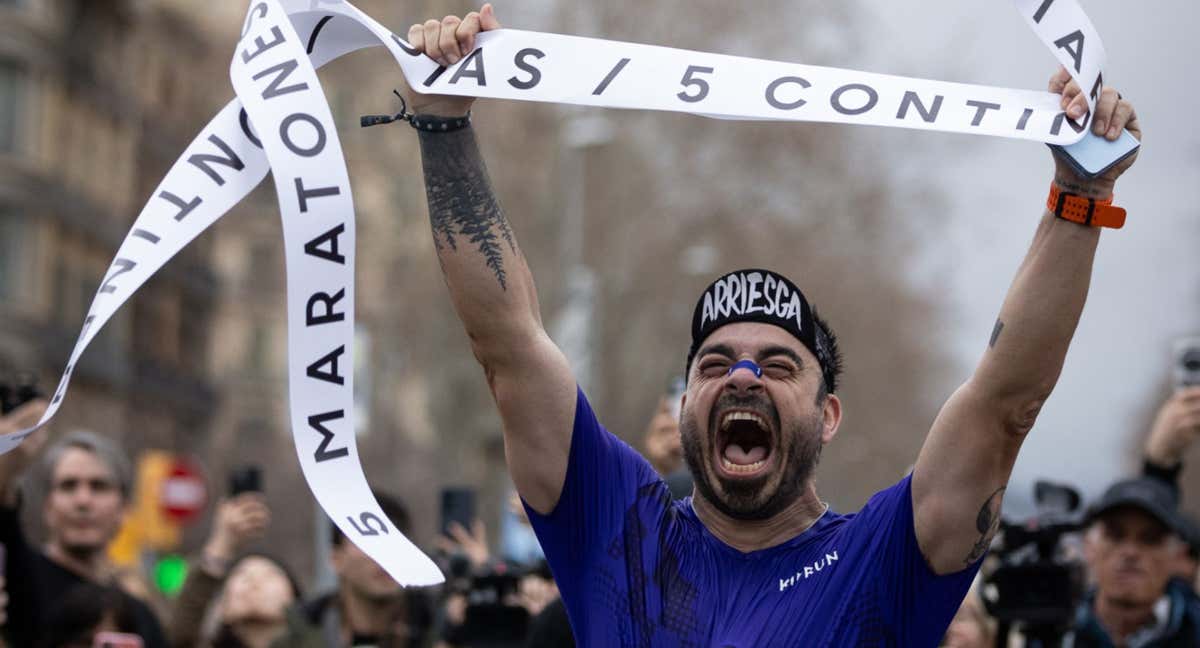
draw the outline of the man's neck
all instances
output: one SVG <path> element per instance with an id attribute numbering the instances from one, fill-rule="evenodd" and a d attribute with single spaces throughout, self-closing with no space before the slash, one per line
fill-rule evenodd
<path id="1" fill-rule="evenodd" d="M 1153 611 L 1155 602 L 1151 602 L 1147 604 L 1131 604 L 1125 601 L 1118 601 L 1098 594 L 1093 604 L 1093 608 L 1098 619 L 1115 645 L 1124 647 L 1126 638 L 1141 629 L 1156 624 L 1156 619 Z"/>
<path id="2" fill-rule="evenodd" d="M 715 537 L 736 550 L 746 553 L 779 545 L 794 538 L 812 526 L 826 511 L 827 507 L 816 494 L 814 484 L 810 481 L 804 488 L 800 497 L 774 516 L 763 520 L 743 520 L 730 517 L 721 512 L 706 499 L 697 492 L 693 493 L 692 504 L 698 518 Z"/>
<path id="3" fill-rule="evenodd" d="M 69 551 L 60 544 L 52 541 L 45 546 L 45 554 L 51 561 L 89 581 L 101 583 L 106 583 L 112 579 L 112 571 L 103 551 L 91 553 L 75 552 Z"/>
<path id="4" fill-rule="evenodd" d="M 339 590 L 339 599 L 343 615 L 343 631 L 351 635 L 357 634 L 378 637 L 389 636 L 403 609 L 403 597 L 399 595 L 385 599 L 373 599 L 358 595 L 344 587 Z"/>

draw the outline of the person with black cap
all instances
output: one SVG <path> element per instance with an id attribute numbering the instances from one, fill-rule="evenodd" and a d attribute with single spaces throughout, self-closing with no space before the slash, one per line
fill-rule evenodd
<path id="1" fill-rule="evenodd" d="M 1159 480 L 1142 477 L 1114 483 L 1089 510 L 1085 518 L 1084 555 L 1094 586 L 1080 606 L 1068 644 L 1077 648 L 1108 647 L 1167 648 L 1200 646 L 1200 600 L 1187 582 L 1173 577 L 1179 555 L 1184 549 L 1186 525 L 1177 508 L 1174 493 Z"/>
<path id="2" fill-rule="evenodd" d="M 1085 300 L 1099 234 L 1090 217 L 1106 209 L 1117 177 L 1132 164 L 1130 157 L 1093 179 L 1079 177 L 1067 163 L 1058 162 L 1050 199 L 977 370 L 949 400 L 931 428 L 912 474 L 877 494 L 857 514 L 835 514 L 819 499 L 813 475 L 821 451 L 838 433 L 843 406 L 837 394 L 841 362 L 835 335 L 796 285 L 777 271 L 748 269 L 725 274 L 704 290 L 695 308 L 680 421 L 685 458 L 694 478 L 694 496 L 675 501 L 647 460 L 602 427 L 564 357 L 542 326 L 535 286 L 514 234 L 493 194 L 470 122 L 471 98 L 409 93 L 420 145 L 435 248 L 451 297 L 501 413 L 508 466 L 561 591 L 577 642 L 583 646 L 936 646 L 961 602 L 998 525 L 1001 500 L 1020 446 L 1055 383 Z M 500 26 L 490 4 L 478 12 L 413 25 L 406 36 L 412 49 L 447 67 L 476 54 L 477 35 Z M 1131 105 L 1107 87 L 1098 96 L 1093 132 L 1113 140 L 1125 129 L 1141 135 Z M 1085 116 L 1087 101 L 1062 70 L 1049 83 L 1072 119 Z"/>

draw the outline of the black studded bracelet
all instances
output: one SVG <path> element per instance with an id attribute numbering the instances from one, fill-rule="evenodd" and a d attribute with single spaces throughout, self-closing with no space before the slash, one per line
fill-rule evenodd
<path id="1" fill-rule="evenodd" d="M 419 115 L 408 112 L 406 103 L 399 92 L 393 91 L 400 100 L 401 104 L 400 112 L 394 115 L 367 115 L 360 118 L 361 127 L 366 127 L 398 121 L 408 122 L 413 128 L 419 131 L 434 133 L 445 133 L 460 130 L 470 125 L 471 121 L 471 115 L 469 111 L 466 115 L 459 117 L 445 117 L 433 115 Z"/>

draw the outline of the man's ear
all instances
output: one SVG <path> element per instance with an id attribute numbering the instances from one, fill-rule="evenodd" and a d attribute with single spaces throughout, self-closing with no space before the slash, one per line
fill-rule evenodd
<path id="1" fill-rule="evenodd" d="M 824 400 L 823 409 L 823 426 L 821 438 L 823 444 L 829 444 L 837 434 L 841 419 L 841 410 L 840 399 L 835 394 L 828 394 Z"/>

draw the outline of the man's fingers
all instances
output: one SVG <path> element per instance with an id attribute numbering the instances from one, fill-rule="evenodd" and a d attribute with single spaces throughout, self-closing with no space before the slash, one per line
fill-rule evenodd
<path id="1" fill-rule="evenodd" d="M 435 544 L 438 549 L 448 554 L 454 554 L 458 549 L 458 544 L 449 538 L 443 535 L 440 535 L 435 538 Z"/>
<path id="2" fill-rule="evenodd" d="M 480 11 L 481 30 L 485 31 L 499 29 L 502 27 L 495 15 L 493 6 L 489 3 L 483 5 Z"/>
<path id="3" fill-rule="evenodd" d="M 1071 98 L 1065 109 L 1068 116 L 1073 119 L 1080 119 L 1086 114 L 1088 109 L 1086 97 L 1083 93 L 1077 92 Z"/>
<path id="4" fill-rule="evenodd" d="M 480 13 L 476 12 L 470 12 L 464 18 L 458 26 L 455 34 L 457 39 L 460 50 L 464 56 L 474 50 L 475 44 L 475 37 L 481 29 Z"/>
<path id="5" fill-rule="evenodd" d="M 439 46 L 442 52 L 446 64 L 452 65 L 456 63 L 461 59 L 465 52 L 460 51 L 459 44 L 456 34 L 456 30 L 462 21 L 456 16 L 449 15 L 442 20 L 439 38 Z"/>
<path id="6" fill-rule="evenodd" d="M 1048 90 L 1053 93 L 1061 93 L 1066 86 L 1071 80 L 1071 76 L 1065 67 L 1060 66 L 1056 72 L 1052 76 L 1049 81 Z"/>
<path id="7" fill-rule="evenodd" d="M 1170 398 L 1177 400 L 1188 402 L 1200 402 L 1200 386 L 1189 386 L 1179 390 Z"/>
<path id="8" fill-rule="evenodd" d="M 423 24 L 413 24 L 408 31 L 408 40 L 410 45 L 419 52 L 425 52 L 425 47 L 424 28 Z"/>
<path id="9" fill-rule="evenodd" d="M 1092 127 L 1093 133 L 1104 137 L 1109 130 L 1110 124 L 1115 126 L 1114 112 L 1116 111 L 1119 102 L 1118 95 L 1115 89 L 1111 88 L 1105 88 L 1101 93 L 1097 101 L 1095 111 Z"/>
<path id="10" fill-rule="evenodd" d="M 423 28 L 426 54 L 441 65 L 447 65 L 441 50 L 440 43 L 441 22 L 433 19 L 424 22 Z"/>
<path id="11" fill-rule="evenodd" d="M 1116 140 L 1120 135 L 1122 130 L 1124 130 L 1134 118 L 1133 108 L 1130 102 L 1122 100 L 1118 100 L 1115 105 L 1112 117 L 1107 128 L 1106 137 L 1110 140 Z"/>
<path id="12" fill-rule="evenodd" d="M 447 527 L 447 530 L 452 538 L 461 545 L 468 544 L 472 539 L 471 535 L 462 525 L 457 522 L 450 522 Z"/>
<path id="13" fill-rule="evenodd" d="M 8 414 L 5 418 L 6 422 L 15 426 L 15 429 L 22 429 L 30 427 L 37 423 L 44 414 L 48 407 L 48 401 L 42 398 L 36 398 L 21 405 Z"/>

